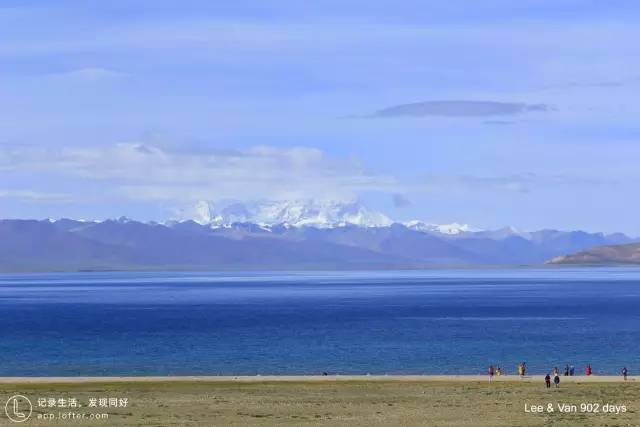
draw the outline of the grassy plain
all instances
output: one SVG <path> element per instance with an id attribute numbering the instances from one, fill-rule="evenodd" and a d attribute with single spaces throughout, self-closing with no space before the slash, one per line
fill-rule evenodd
<path id="1" fill-rule="evenodd" d="M 597 426 L 640 426 L 640 379 L 634 378 L 625 383 L 613 378 L 587 379 L 576 377 L 562 383 L 559 389 L 546 389 L 541 376 L 522 380 L 512 377 L 491 383 L 479 377 L 409 377 L 287 378 L 278 380 L 256 377 L 252 379 L 135 380 L 129 379 L 103 381 L 87 379 L 79 381 L 44 382 L 4 379 L 0 380 L 0 395 L 3 409 L 8 398 L 15 394 L 25 395 L 34 404 L 30 419 L 19 425 L 98 426 L 126 425 L 157 426 L 271 426 L 275 425 L 398 426 Z M 80 408 L 38 407 L 38 399 L 77 399 Z M 127 407 L 88 407 L 90 399 L 127 398 Z M 104 420 L 57 418 L 70 412 L 91 414 L 106 413 L 109 417 Z M 525 411 L 525 406 L 542 405 L 546 409 L 551 402 L 555 412 L 531 413 Z M 616 414 L 603 412 L 605 404 L 624 405 L 627 411 Z M 599 413 L 580 412 L 582 404 L 599 404 Z M 556 404 L 576 405 L 578 412 L 560 413 Z M 2 410 L 0 425 L 15 426 Z M 54 414 L 54 420 L 42 420 L 42 414 Z"/>

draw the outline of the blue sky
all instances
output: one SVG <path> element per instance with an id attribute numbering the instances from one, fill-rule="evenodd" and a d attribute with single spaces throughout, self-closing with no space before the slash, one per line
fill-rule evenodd
<path id="1" fill-rule="evenodd" d="M 358 199 L 398 220 L 418 219 L 438 223 L 458 221 L 485 229 L 510 225 L 527 230 L 545 228 L 580 229 L 640 235 L 638 190 L 640 150 L 639 112 L 640 66 L 640 6 L 637 2 L 567 1 L 411 1 L 226 2 L 156 1 L 3 1 L 0 10 L 0 218 L 78 217 L 99 219 L 124 215 L 145 220 L 168 218 L 175 209 L 200 199 Z"/>

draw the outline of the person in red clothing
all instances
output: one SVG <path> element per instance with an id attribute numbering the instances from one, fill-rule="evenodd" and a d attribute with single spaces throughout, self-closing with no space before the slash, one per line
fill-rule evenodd
<path id="1" fill-rule="evenodd" d="M 585 374 L 588 376 L 592 375 L 592 368 L 590 364 L 588 364 L 585 371 Z"/>
<path id="2" fill-rule="evenodd" d="M 488 369 L 488 373 L 490 382 L 491 382 L 495 372 L 493 365 L 490 365 Z"/>
<path id="3" fill-rule="evenodd" d="M 546 388 L 550 388 L 551 386 L 551 377 L 549 373 L 547 373 L 547 375 L 545 377 Z"/>

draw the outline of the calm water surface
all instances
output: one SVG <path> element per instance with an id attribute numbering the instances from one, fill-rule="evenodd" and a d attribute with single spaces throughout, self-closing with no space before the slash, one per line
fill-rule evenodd
<path id="1" fill-rule="evenodd" d="M 490 363 L 502 366 L 508 373 L 514 373 L 518 361 L 526 361 L 532 373 L 544 373 L 551 367 L 572 363 L 581 371 L 590 362 L 596 373 L 617 373 L 624 364 L 635 374 L 640 373 L 640 269 L 628 268 L 596 269 L 551 269 L 507 270 L 439 270 L 416 272 L 262 273 L 92 273 L 0 275 L 0 376 L 27 375 L 157 375 L 216 374 L 409 373 L 413 374 L 484 373 Z"/>

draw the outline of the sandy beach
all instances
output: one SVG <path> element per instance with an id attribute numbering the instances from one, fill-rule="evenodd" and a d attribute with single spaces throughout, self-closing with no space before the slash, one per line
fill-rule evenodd
<path id="1" fill-rule="evenodd" d="M 91 377 L 87 376 L 77 377 L 0 377 L 0 384 L 46 384 L 69 383 L 113 383 L 124 382 L 128 383 L 145 382 L 239 382 L 250 383 L 273 382 L 342 382 L 347 381 L 386 382 L 468 382 L 489 381 L 488 375 L 263 375 L 253 376 L 121 376 Z M 625 382 L 622 376 L 600 376 L 596 375 L 586 376 L 561 376 L 561 382 L 569 383 Z M 539 382 L 544 381 L 544 375 L 529 375 L 522 377 L 511 375 L 493 376 L 492 382 Z M 627 382 L 634 382 L 639 380 L 640 376 L 628 376 Z"/>

